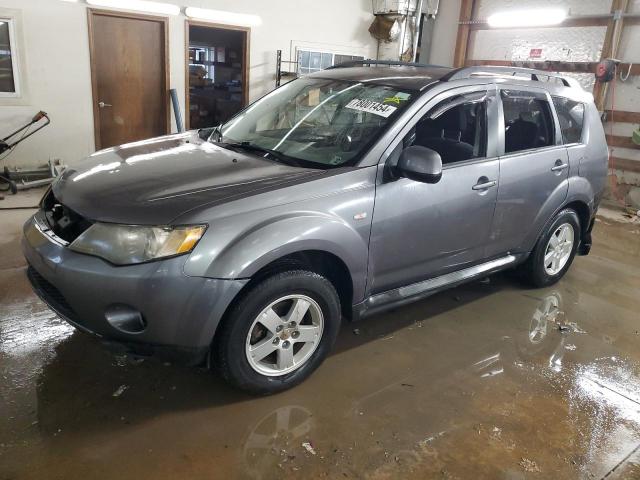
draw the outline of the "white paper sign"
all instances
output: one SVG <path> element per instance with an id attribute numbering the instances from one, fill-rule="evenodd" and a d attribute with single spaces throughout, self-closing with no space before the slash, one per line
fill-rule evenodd
<path id="1" fill-rule="evenodd" d="M 394 106 L 387 105 L 377 102 L 370 100 L 356 99 L 352 99 L 345 107 L 347 108 L 370 113 L 384 117 L 388 117 L 398 108 Z"/>

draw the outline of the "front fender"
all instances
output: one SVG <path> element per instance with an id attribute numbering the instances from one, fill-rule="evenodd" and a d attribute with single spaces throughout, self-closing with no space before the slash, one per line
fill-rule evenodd
<path id="1" fill-rule="evenodd" d="M 265 266 L 277 259 L 290 254 L 306 250 L 316 250 L 330 253 L 341 259 L 350 271 L 353 283 L 354 302 L 362 298 L 365 290 L 368 249 L 368 230 L 370 226 L 359 225 L 357 229 L 338 216 L 317 212 L 294 212 L 270 218 L 238 234 L 218 248 L 208 248 L 207 254 L 209 262 L 205 272 L 198 272 L 195 263 L 191 265 L 191 258 L 185 266 L 185 274 L 190 275 L 198 275 L 214 278 L 236 279 L 249 278 Z"/>

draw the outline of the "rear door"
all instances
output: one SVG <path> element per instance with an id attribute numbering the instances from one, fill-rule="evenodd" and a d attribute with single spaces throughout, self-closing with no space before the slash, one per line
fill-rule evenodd
<path id="1" fill-rule="evenodd" d="M 374 294 L 451 272 L 482 261 L 489 236 L 496 199 L 499 170 L 494 138 L 487 133 L 495 129 L 497 111 L 494 87 L 489 91 L 483 86 L 453 90 L 440 95 L 429 102 L 407 125 L 396 142 L 389 147 L 390 156 L 380 167 L 371 234 L 369 264 L 369 292 Z M 428 184 L 393 176 L 393 169 L 403 149 L 412 145 L 420 145 L 438 151 L 443 159 L 443 176 L 438 183 Z"/>
<path id="2" fill-rule="evenodd" d="M 499 140 L 500 158 L 500 181 L 490 243 L 487 248 L 487 256 L 494 256 L 509 252 L 516 253 L 530 250 L 537 234 L 557 209 L 561 207 L 567 196 L 569 166 L 567 150 L 563 145 L 556 116 L 548 93 L 543 90 L 516 86 L 500 88 Z"/>

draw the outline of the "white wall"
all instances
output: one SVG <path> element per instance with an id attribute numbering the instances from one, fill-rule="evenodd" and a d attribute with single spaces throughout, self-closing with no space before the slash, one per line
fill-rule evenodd
<path id="1" fill-rule="evenodd" d="M 461 2 L 461 0 L 440 0 L 439 7 L 436 17 L 429 59 L 430 64 L 446 66 L 453 66 L 454 54 L 458 25 Z"/>
<path id="2" fill-rule="evenodd" d="M 59 158 L 70 165 L 94 151 L 93 121 L 86 6 L 82 3 L 70 3 L 59 0 L 0 0 L 0 15 L 18 14 L 18 34 L 19 52 L 26 92 L 20 100 L 0 99 L 0 136 L 23 124 L 41 109 L 51 114 L 52 124 L 24 142 L 9 156 L 0 165 L 19 166 L 43 164 L 51 158 Z M 303 46 L 341 53 L 359 54 L 371 58 L 375 57 L 376 43 L 366 30 L 373 19 L 370 0 L 241 0 L 174 0 L 174 4 L 253 14 L 261 17 L 262 25 L 252 27 L 250 41 L 250 69 L 249 96 L 252 101 L 274 88 L 277 50 L 282 49 L 284 59 L 294 54 L 295 48 Z M 178 90 L 184 117 L 185 65 L 185 16 L 170 16 L 169 33 L 170 87 Z"/>

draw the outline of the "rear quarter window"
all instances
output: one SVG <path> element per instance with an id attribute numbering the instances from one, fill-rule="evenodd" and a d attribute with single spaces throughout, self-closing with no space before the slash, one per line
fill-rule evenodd
<path id="1" fill-rule="evenodd" d="M 584 122 L 585 106 L 583 103 L 574 101 L 567 98 L 553 96 L 552 98 L 558 117 L 564 144 L 581 143 Z"/>

